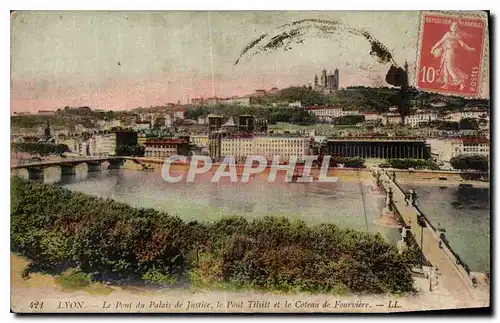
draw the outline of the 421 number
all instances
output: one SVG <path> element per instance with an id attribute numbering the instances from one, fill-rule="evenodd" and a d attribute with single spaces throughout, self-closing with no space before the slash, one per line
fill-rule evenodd
<path id="1" fill-rule="evenodd" d="M 44 303 L 42 302 L 36 301 L 32 301 L 31 303 L 30 301 L 29 307 L 32 309 L 43 309 L 43 307 Z"/>

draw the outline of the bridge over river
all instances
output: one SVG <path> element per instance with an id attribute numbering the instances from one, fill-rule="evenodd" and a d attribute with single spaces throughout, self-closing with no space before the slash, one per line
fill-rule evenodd
<path id="1" fill-rule="evenodd" d="M 373 172 L 380 174 L 380 182 L 386 192 L 392 190 L 393 194 L 392 203 L 394 210 L 410 231 L 419 247 L 423 252 L 425 259 L 432 264 L 433 267 L 437 267 L 440 274 L 439 279 L 441 288 L 447 291 L 455 298 L 459 299 L 465 303 L 470 303 L 470 301 L 476 301 L 482 304 L 489 301 L 489 285 L 484 282 L 474 283 L 472 274 L 466 270 L 465 266 L 447 244 L 442 241 L 440 234 L 417 208 L 405 201 L 405 194 L 402 190 L 384 170 L 375 168 Z M 419 225 L 419 217 L 423 220 L 424 226 Z"/>
<path id="2" fill-rule="evenodd" d="M 109 157 L 78 157 L 74 158 L 68 157 L 57 160 L 41 161 L 13 164 L 11 166 L 11 173 L 15 175 L 20 175 L 25 170 L 26 170 L 30 179 L 42 179 L 43 175 L 44 169 L 48 167 L 60 167 L 62 175 L 74 175 L 76 171 L 75 168 L 79 165 L 86 164 L 90 170 L 100 170 L 105 162 L 107 168 L 119 167 L 124 161 L 125 157 L 107 156 Z"/>

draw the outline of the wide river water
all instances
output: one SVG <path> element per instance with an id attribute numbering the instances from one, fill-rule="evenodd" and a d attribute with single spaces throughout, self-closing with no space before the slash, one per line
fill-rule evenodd
<path id="1" fill-rule="evenodd" d="M 401 187 L 405 190 L 414 189 L 417 193 L 417 205 L 420 209 L 435 227 L 440 227 L 446 230 L 445 234 L 452 247 L 469 267 L 473 271 L 485 272 L 490 270 L 490 211 L 489 188 L 466 188 L 452 187 L 442 188 L 436 186 L 409 184 L 402 184 Z"/>
<path id="2" fill-rule="evenodd" d="M 334 183 L 285 183 L 279 177 L 275 183 L 267 183 L 267 177 L 251 178 L 248 183 L 210 182 L 211 174 L 193 183 L 166 183 L 162 178 L 160 172 L 147 172 L 119 169 L 113 169 L 87 173 L 86 169 L 77 170 L 76 176 L 65 176 L 61 178 L 60 173 L 49 169 L 45 170 L 45 182 L 57 184 L 72 190 L 110 199 L 137 207 L 152 208 L 178 216 L 186 220 L 212 221 L 228 215 L 240 215 L 250 219 L 267 215 L 286 216 L 292 219 L 300 219 L 310 224 L 327 223 L 334 223 L 340 227 L 382 234 L 387 241 L 395 243 L 400 237 L 398 229 L 387 227 L 381 224 L 380 217 L 386 199 L 375 186 L 372 180 L 351 178 L 341 179 Z M 446 235 L 452 247 L 472 270 L 484 272 L 490 270 L 490 224 L 489 188 L 451 188 L 441 189 L 437 186 L 419 185 L 400 185 L 405 189 L 413 188 L 417 190 L 419 207 L 437 228 L 438 224 L 446 230 Z"/>

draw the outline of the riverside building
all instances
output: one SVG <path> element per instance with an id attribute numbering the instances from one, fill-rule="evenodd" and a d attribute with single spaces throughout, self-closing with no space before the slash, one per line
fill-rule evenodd
<path id="1" fill-rule="evenodd" d="M 449 162 L 454 157 L 461 155 L 478 155 L 489 156 L 490 144 L 489 140 L 486 138 L 443 138 L 445 139 L 436 138 L 427 140 L 428 144 L 430 144 L 432 157 L 439 162 Z"/>
<path id="2" fill-rule="evenodd" d="M 430 147 L 423 138 L 407 137 L 384 137 L 380 138 L 374 137 L 348 137 L 344 138 L 327 139 L 327 154 L 336 156 L 347 157 L 376 158 L 384 159 L 395 158 L 405 158 L 426 159 L 430 158 Z"/>
<path id="3" fill-rule="evenodd" d="M 270 162 L 276 154 L 280 156 L 280 161 L 289 161 L 292 156 L 296 156 L 298 162 L 303 162 L 306 155 L 310 155 L 311 142 L 311 138 L 306 137 L 288 136 L 265 136 L 243 135 L 237 136 L 229 136 L 221 139 L 221 157 L 233 156 L 237 162 L 244 162 L 249 155 L 256 155 L 264 157 Z"/>
<path id="4" fill-rule="evenodd" d="M 164 138 L 162 139 L 158 139 L 146 140 L 145 144 L 145 157 L 154 158 L 164 158 L 176 155 L 187 155 L 189 152 L 189 143 L 187 140 L 178 138 Z"/>

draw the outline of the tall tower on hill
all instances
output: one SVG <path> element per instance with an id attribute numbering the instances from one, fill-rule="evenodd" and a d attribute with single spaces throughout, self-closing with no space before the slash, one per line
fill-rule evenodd
<path id="1" fill-rule="evenodd" d="M 44 130 L 44 136 L 46 140 L 50 139 L 51 137 L 51 132 L 50 127 L 49 120 L 47 120 L 45 129 Z"/>
<path id="2" fill-rule="evenodd" d="M 326 69 L 323 69 L 321 76 L 321 86 L 325 88 L 327 87 L 327 73 Z"/>

